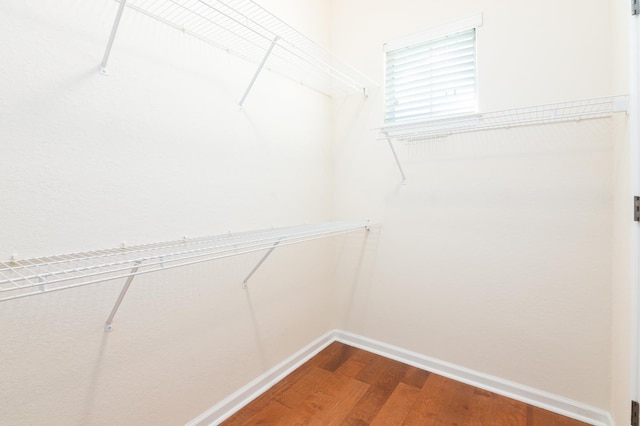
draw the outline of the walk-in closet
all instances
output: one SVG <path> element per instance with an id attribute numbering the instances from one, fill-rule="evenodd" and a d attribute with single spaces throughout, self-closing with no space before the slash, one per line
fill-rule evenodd
<path id="1" fill-rule="evenodd" d="M 638 426 L 640 390 L 640 66 L 640 7 L 637 0 L 444 1 L 389 0 L 3 0 L 0 9 L 0 425 L 98 425 L 405 424 Z"/>

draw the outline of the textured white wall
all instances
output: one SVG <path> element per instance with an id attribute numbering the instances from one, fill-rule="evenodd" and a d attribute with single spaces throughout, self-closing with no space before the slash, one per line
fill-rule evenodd
<path id="1" fill-rule="evenodd" d="M 617 425 L 627 425 L 629 421 L 630 394 L 632 377 L 631 358 L 632 315 L 631 314 L 633 287 L 631 268 L 632 227 L 634 226 L 629 213 L 632 209 L 631 160 L 629 138 L 629 124 L 627 118 L 617 117 L 614 123 L 614 194 L 613 263 L 612 298 L 611 391 L 611 413 Z M 625 1 L 612 1 L 613 50 L 612 48 L 613 70 L 612 83 L 614 93 L 629 93 L 629 10 Z"/>
<path id="2" fill-rule="evenodd" d="M 2 71 L 3 75 L 1 164 L 3 173 L 0 243 L 0 256 L 6 258 L 15 251 L 20 257 L 51 254 L 51 250 L 65 251 L 167 239 L 267 225 L 297 223 L 325 218 L 329 209 L 329 157 L 327 146 L 329 106 L 326 97 L 268 72 L 262 74 L 246 102 L 246 113 L 239 113 L 237 103 L 257 67 L 226 54 L 137 13 L 125 13 L 111 58 L 109 78 L 96 74 L 117 2 L 71 2 L 41 5 L 36 2 L 10 2 L 3 4 Z M 306 7 L 298 11 L 317 16 L 312 1 Z"/>
<path id="3" fill-rule="evenodd" d="M 625 155 L 618 122 L 603 120 L 459 136 L 399 150 L 410 184 L 402 188 L 387 145 L 374 141 L 372 129 L 381 123 L 382 90 L 373 90 L 368 100 L 356 95 L 330 104 L 327 98 L 269 72 L 262 74 L 240 115 L 236 105 L 255 67 L 145 17 L 126 12 L 112 55 L 109 78 L 96 73 L 116 8 L 116 2 L 65 0 L 57 3 L 9 0 L 0 4 L 0 258 L 35 256 L 222 232 L 321 220 L 335 218 L 369 218 L 383 222 L 382 232 L 277 250 L 254 278 L 247 293 L 239 283 L 259 258 L 259 254 L 137 278 L 116 319 L 114 333 L 104 335 L 102 327 L 122 284 L 112 283 L 0 304 L 0 401 L 0 424 L 174 424 L 188 421 L 334 325 L 480 371 L 605 408 L 622 406 L 616 398 L 625 384 L 623 329 L 611 334 L 612 218 L 613 142 L 618 161 Z M 480 101 L 483 111 L 612 94 L 614 74 L 610 68 L 612 17 L 607 1 L 525 2 L 494 0 L 450 2 L 348 0 L 337 2 L 272 0 L 260 2 L 320 42 L 329 41 L 328 22 L 332 19 L 332 50 L 381 82 L 383 42 L 482 11 L 486 23 L 479 31 Z M 335 249 L 338 268 L 336 287 L 325 285 L 335 278 L 330 260 Z M 614 282 L 624 282 L 624 259 L 616 264 Z M 626 294 L 621 286 L 613 301 L 616 310 Z M 614 326 L 625 320 L 624 312 L 613 317 Z"/>
<path id="4" fill-rule="evenodd" d="M 236 106 L 256 67 L 140 14 L 126 9 L 111 57 L 109 77 L 100 76 L 98 67 L 118 4 L 112 0 L 6 1 L 0 7 L 0 258 L 29 257 L 148 242 L 240 230 L 327 220 L 331 211 L 330 99 L 273 73 L 263 72 L 246 102 L 244 114 Z M 321 241 L 276 251 L 252 279 L 248 292 L 241 289 L 241 281 L 260 258 L 260 254 L 229 259 L 208 265 L 137 277 L 116 318 L 112 334 L 101 330 L 123 282 L 104 284 L 0 304 L 0 424 L 103 425 L 178 424 L 185 423 L 329 329 L 332 242 Z M 279 11 L 286 5 L 287 19 L 321 41 L 327 41 L 327 6 L 321 1 L 283 2 L 260 2 Z"/>
<path id="5" fill-rule="evenodd" d="M 383 223 L 377 243 L 377 257 L 363 255 L 360 275 L 339 270 L 338 289 L 346 300 L 338 313 L 343 328 L 437 358 L 602 408 L 609 409 L 611 318 L 612 181 L 613 177 L 612 120 L 608 119 L 460 135 L 413 146 L 396 145 L 408 178 L 408 186 L 399 186 L 400 178 L 387 143 L 375 141 L 374 129 L 382 124 L 382 87 L 365 102 L 353 99 L 335 103 L 335 217 L 369 216 Z M 332 46 L 338 56 L 346 57 L 380 82 L 383 76 L 382 43 L 481 12 L 485 23 L 478 31 L 479 92 L 481 112 L 608 95 L 612 89 L 611 53 L 612 37 L 609 1 L 589 0 L 523 2 L 494 0 L 449 2 L 401 0 L 395 2 L 354 0 L 332 2 Z"/>

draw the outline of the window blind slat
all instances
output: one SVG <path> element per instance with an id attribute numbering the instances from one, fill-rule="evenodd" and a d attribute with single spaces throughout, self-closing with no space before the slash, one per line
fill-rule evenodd
<path id="1" fill-rule="evenodd" d="M 386 100 L 385 108 L 393 108 L 397 109 L 407 107 L 411 107 L 415 104 L 420 103 L 430 103 L 434 98 L 442 96 L 452 98 L 453 103 L 457 97 L 463 94 L 475 94 L 475 86 L 471 83 L 465 86 L 448 87 L 425 91 L 415 91 L 413 95 L 408 95 L 403 98 L 404 102 L 400 104 L 393 99 Z"/>
<path id="2" fill-rule="evenodd" d="M 387 65 L 392 64 L 397 67 L 411 66 L 411 64 L 422 61 L 438 60 L 440 58 L 445 58 L 448 56 L 454 56 L 461 53 L 475 50 L 475 45 L 472 41 L 467 43 L 448 47 L 446 50 L 436 51 L 412 52 L 412 53 L 401 58 L 393 58 L 387 57 Z"/>
<path id="3" fill-rule="evenodd" d="M 411 121 L 423 119 L 425 114 L 428 114 L 430 119 L 456 115 L 470 114 L 475 112 L 475 106 L 470 104 L 463 106 L 459 106 L 447 108 L 426 108 L 422 110 L 407 112 L 399 114 L 390 114 L 386 117 L 391 118 L 395 121 Z"/>
<path id="4" fill-rule="evenodd" d="M 440 63 L 451 61 L 461 58 L 468 57 L 475 57 L 475 46 L 466 46 L 462 48 L 441 53 L 443 54 L 436 55 L 414 56 L 410 60 L 403 62 L 387 62 L 386 68 L 391 72 L 397 70 L 402 70 L 425 66 L 436 66 Z"/>
<path id="5" fill-rule="evenodd" d="M 389 108 L 388 112 L 396 116 L 410 114 L 412 114 L 418 111 L 449 108 L 456 108 L 468 104 L 474 100 L 474 92 L 469 92 L 467 93 L 459 93 L 453 99 L 449 96 L 445 97 L 441 96 L 430 99 L 430 102 L 416 102 L 410 106 L 404 105 L 403 107 L 395 108 Z M 435 102 L 434 99 L 440 99 L 442 102 Z"/>
<path id="6" fill-rule="evenodd" d="M 387 52 L 387 57 L 401 60 L 405 56 L 421 52 L 432 50 L 445 49 L 449 46 L 463 44 L 467 42 L 474 43 L 475 36 L 468 30 L 457 35 L 440 38 L 430 41 L 417 44 L 413 46 L 402 48 Z"/>
<path id="7" fill-rule="evenodd" d="M 467 77 L 475 81 L 475 67 L 472 67 L 468 66 L 452 67 L 443 69 L 433 73 L 427 72 L 416 73 L 405 76 L 401 78 L 392 78 L 386 81 L 386 88 L 396 91 L 400 91 L 406 86 L 422 85 L 424 83 L 437 84 L 441 82 L 455 80 L 462 78 Z"/>
<path id="8" fill-rule="evenodd" d="M 407 96 L 413 96 L 420 93 L 427 95 L 429 91 L 445 88 L 450 89 L 455 89 L 456 87 L 475 86 L 475 75 L 470 71 L 465 73 L 455 74 L 448 76 L 443 76 L 438 79 L 425 79 L 408 83 L 401 85 L 387 87 L 385 93 L 387 100 L 394 99 L 401 103 Z"/>
<path id="9" fill-rule="evenodd" d="M 441 65 L 437 67 L 421 67 L 409 70 L 404 70 L 400 72 L 392 72 L 385 77 L 385 83 L 388 85 L 399 84 L 416 79 L 439 78 L 448 74 L 455 74 L 466 71 L 472 71 L 475 75 L 475 58 L 471 57 Z"/>
<path id="10" fill-rule="evenodd" d="M 408 110 L 416 108 L 420 108 L 424 106 L 450 104 L 454 105 L 456 103 L 467 99 L 470 97 L 474 96 L 474 91 L 468 88 L 467 90 L 461 90 L 453 96 L 445 92 L 434 92 L 427 98 L 423 98 L 419 100 L 415 100 L 411 103 L 399 105 L 390 105 L 389 110 L 397 111 Z"/>

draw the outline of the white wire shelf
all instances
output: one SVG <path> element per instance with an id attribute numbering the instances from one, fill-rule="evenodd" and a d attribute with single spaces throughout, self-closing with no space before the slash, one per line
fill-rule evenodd
<path id="1" fill-rule="evenodd" d="M 274 248 L 352 232 L 369 228 L 369 222 L 327 222 L 327 223 L 303 225 L 227 234 L 133 246 L 20 260 L 12 260 L 8 262 L 0 262 L 0 301 L 4 301 L 58 291 L 117 279 L 128 278 L 127 287 L 133 276 L 205 262 L 209 261 L 264 250 L 270 250 L 247 278 L 245 283 Z"/>
<path id="2" fill-rule="evenodd" d="M 262 7 L 250 0 L 117 0 L 135 10 L 165 23 L 197 38 L 235 55 L 256 63 L 261 63 L 258 72 L 263 65 L 308 86 L 330 95 L 358 92 L 363 93 L 368 88 L 376 85 L 373 81 Z M 120 9 L 101 68 L 105 69 L 111 47 L 122 11 Z M 266 65 L 262 63 L 268 58 Z"/>
<path id="3" fill-rule="evenodd" d="M 390 125 L 377 129 L 377 140 L 397 140 L 411 142 L 416 142 L 445 137 L 453 134 L 540 124 L 591 119 L 608 117 L 617 112 L 626 112 L 628 108 L 628 95 L 597 98 L 521 108 L 449 118 Z"/>

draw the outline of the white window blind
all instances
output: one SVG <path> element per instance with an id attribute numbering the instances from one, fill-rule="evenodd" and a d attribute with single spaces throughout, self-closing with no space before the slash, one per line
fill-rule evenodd
<path id="1" fill-rule="evenodd" d="M 385 99 L 385 123 L 391 123 L 438 118 L 477 112 L 476 79 L 476 28 L 471 28 L 441 37 L 401 47 L 387 45 L 386 58 Z"/>

